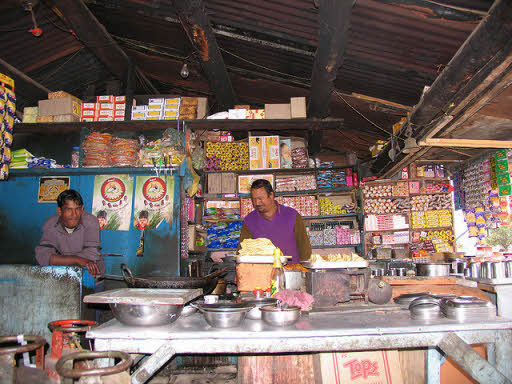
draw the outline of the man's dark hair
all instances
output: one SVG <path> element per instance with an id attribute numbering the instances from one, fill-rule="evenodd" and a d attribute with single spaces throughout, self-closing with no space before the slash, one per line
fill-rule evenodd
<path id="1" fill-rule="evenodd" d="M 104 210 L 100 210 L 97 214 L 97 218 L 102 218 L 106 219 L 107 217 L 107 212 Z"/>
<path id="2" fill-rule="evenodd" d="M 139 219 L 142 218 L 146 218 L 147 220 L 149 216 L 148 211 L 144 210 L 142 211 L 140 211 L 139 215 Z"/>
<path id="3" fill-rule="evenodd" d="M 269 196 L 270 196 L 270 194 L 274 192 L 273 189 L 272 185 L 268 180 L 262 179 L 258 179 L 254 181 L 251 186 L 251 191 L 255 189 L 264 188 Z"/>
<path id="4" fill-rule="evenodd" d="M 57 198 L 57 204 L 59 208 L 62 208 L 65 204 L 66 201 L 71 201 L 75 202 L 78 206 L 83 206 L 83 200 L 81 196 L 77 191 L 70 189 L 62 192 L 61 192 Z"/>

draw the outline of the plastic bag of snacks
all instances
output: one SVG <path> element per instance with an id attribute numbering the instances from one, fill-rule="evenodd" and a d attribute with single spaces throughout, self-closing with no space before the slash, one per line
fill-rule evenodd
<path id="1" fill-rule="evenodd" d="M 126 139 L 114 137 L 112 141 L 111 147 L 110 154 L 111 165 L 115 167 L 124 167 L 122 166 L 136 167 L 138 164 L 138 144 L 137 140 L 131 139 Z"/>
<path id="2" fill-rule="evenodd" d="M 83 144 L 84 155 L 83 164 L 84 167 L 107 167 L 111 165 L 110 158 L 110 147 L 112 140 L 112 135 L 107 133 L 92 132 L 85 140 Z"/>
<path id="3" fill-rule="evenodd" d="M 6 180 L 9 175 L 9 164 L 11 160 L 11 154 L 10 149 L 13 139 L 13 130 L 16 108 L 16 100 L 14 92 L 14 81 L 8 77 L 0 73 L 0 180 Z"/>

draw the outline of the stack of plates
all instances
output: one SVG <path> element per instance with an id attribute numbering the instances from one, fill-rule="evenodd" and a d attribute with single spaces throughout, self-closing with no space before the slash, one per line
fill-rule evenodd
<path id="1" fill-rule="evenodd" d="M 427 292 L 420 292 L 422 293 L 403 294 L 399 296 L 395 297 L 394 302 L 399 305 L 403 309 L 408 309 L 410 304 L 412 301 L 421 297 L 429 297 L 431 293 Z"/>
<path id="2" fill-rule="evenodd" d="M 427 296 L 423 296 L 425 297 L 420 297 L 412 301 L 409 306 L 410 313 L 412 319 L 427 320 L 438 319 L 443 317 L 438 299 Z"/>
<path id="3" fill-rule="evenodd" d="M 460 297 L 440 299 L 440 305 L 442 313 L 449 319 L 454 319 L 460 322 L 469 321 L 480 321 L 492 319 L 496 317 L 496 307 L 491 303 L 485 300 L 470 296 L 460 296 Z"/>

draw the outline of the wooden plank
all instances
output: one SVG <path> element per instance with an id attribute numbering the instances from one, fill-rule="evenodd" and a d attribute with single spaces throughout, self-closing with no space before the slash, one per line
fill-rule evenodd
<path id="1" fill-rule="evenodd" d="M 219 110 L 226 110 L 234 107 L 236 103 L 236 99 L 230 78 L 225 65 L 206 11 L 203 0 L 173 0 L 173 4 L 179 17 L 181 23 L 201 62 L 201 66 L 207 75 L 209 84 L 211 91 L 215 93 Z"/>
<path id="2" fill-rule="evenodd" d="M 455 333 L 448 333 L 439 343 L 438 347 L 442 350 L 477 381 L 481 383 L 487 382 L 490 383 L 512 383 L 512 382 L 475 351 Z"/>
<path id="3" fill-rule="evenodd" d="M 419 142 L 419 146 L 444 147 L 453 147 L 476 148 L 512 148 L 512 141 L 490 140 L 466 139 L 458 139 L 436 138 L 427 138 Z"/>
<path id="4" fill-rule="evenodd" d="M 489 298 L 486 293 L 476 288 L 468 287 L 457 285 L 428 285 L 409 285 L 393 286 L 393 298 L 399 296 L 403 294 L 418 293 L 423 292 L 430 292 L 436 294 L 454 294 L 458 296 L 472 296 L 483 299 L 489 301 Z"/>
<path id="5" fill-rule="evenodd" d="M 238 367 L 237 384 L 266 384 L 270 383 L 277 384 L 315 384 L 315 378 L 314 363 L 312 354 L 301 354 L 297 355 L 278 355 L 238 356 Z"/>
<path id="6" fill-rule="evenodd" d="M 347 34 L 350 24 L 353 2 L 346 0 L 320 0 L 318 23 L 319 35 L 317 52 L 314 61 L 311 79 L 311 98 L 307 114 L 311 117 L 324 118 L 328 116 L 329 112 L 328 107 L 334 87 L 334 81 L 336 78 L 338 70 L 343 62 L 345 50 L 347 42 Z"/>
<path id="7" fill-rule="evenodd" d="M 402 377 L 406 379 L 407 384 L 424 384 L 425 380 L 425 349 L 412 349 L 410 350 L 399 350 L 398 355 L 400 363 L 400 367 L 402 372 Z"/>
<path id="8" fill-rule="evenodd" d="M 380 276 L 374 278 L 379 279 L 387 282 L 391 285 L 446 285 L 452 285 L 456 284 L 456 277 L 451 276 L 443 277 L 424 277 L 420 276 L 410 277 L 388 276 Z"/>

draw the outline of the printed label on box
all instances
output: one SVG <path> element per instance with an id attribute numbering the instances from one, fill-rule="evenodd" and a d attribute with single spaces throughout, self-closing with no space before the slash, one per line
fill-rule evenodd
<path id="1" fill-rule="evenodd" d="M 98 108 L 99 110 L 99 104 L 95 103 L 82 103 L 82 109 L 91 109 L 93 110 Z"/>
<path id="2" fill-rule="evenodd" d="M 114 110 L 114 104 L 112 103 L 99 103 L 99 109 L 102 110 Z"/>
<path id="3" fill-rule="evenodd" d="M 102 96 L 97 96 L 97 102 L 102 103 L 100 102 L 109 103 L 113 103 L 114 101 L 114 96 L 112 95 L 100 95 Z"/>

